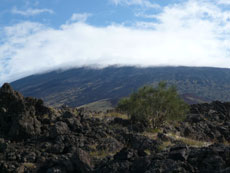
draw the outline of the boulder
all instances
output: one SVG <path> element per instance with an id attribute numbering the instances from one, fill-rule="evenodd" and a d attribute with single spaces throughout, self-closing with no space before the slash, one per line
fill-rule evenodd
<path id="1" fill-rule="evenodd" d="M 134 150 L 126 148 L 124 148 L 114 156 L 115 161 L 116 160 L 130 160 L 132 158 L 137 156 L 137 152 Z"/>
<path id="2" fill-rule="evenodd" d="M 87 173 L 92 171 L 93 169 L 92 161 L 90 155 L 89 157 L 88 153 L 83 150 L 79 148 L 78 148 L 76 152 L 73 156 L 72 159 L 71 159 L 76 168 L 77 171 L 81 173 Z"/>
<path id="3" fill-rule="evenodd" d="M 41 123 L 39 120 L 39 116 L 45 113 L 50 113 L 50 109 L 43 105 L 43 101 L 39 99 L 29 98 L 25 98 L 18 92 L 14 91 L 10 85 L 6 83 L 0 89 L 0 133 L 1 135 L 6 137 L 11 138 L 14 140 L 18 140 L 39 136 L 41 132 Z"/>
<path id="4" fill-rule="evenodd" d="M 173 160 L 177 160 L 186 161 L 188 157 L 188 152 L 189 154 L 188 147 L 186 145 L 182 145 L 181 144 L 174 146 L 171 148 L 170 149 L 169 158 Z"/>
<path id="5" fill-rule="evenodd" d="M 53 125 L 50 131 L 50 137 L 55 138 L 60 135 L 65 135 L 70 134 L 70 131 L 67 124 L 65 122 L 59 121 L 57 122 L 56 122 L 54 126 Z"/>

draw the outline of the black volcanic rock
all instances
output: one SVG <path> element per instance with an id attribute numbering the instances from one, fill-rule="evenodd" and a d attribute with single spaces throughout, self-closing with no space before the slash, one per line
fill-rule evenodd
<path id="1" fill-rule="evenodd" d="M 134 173 L 145 172 L 145 173 L 154 172 L 229 172 L 230 166 L 230 143 L 229 103 L 214 102 L 210 104 L 204 104 L 192 105 L 190 113 L 185 121 L 175 125 L 171 124 L 166 127 L 162 127 L 161 133 L 155 134 L 149 134 L 145 132 L 133 130 L 132 124 L 128 121 L 113 117 L 98 117 L 98 113 L 85 111 L 84 109 L 79 109 L 64 107 L 59 109 L 55 109 L 45 106 L 42 100 L 31 98 L 25 98 L 19 93 L 13 90 L 9 84 L 4 84 L 0 91 L 0 172 L 4 173 L 13 172 L 26 172 L 53 173 L 57 172 L 70 173 L 78 172 L 83 173 L 93 172 L 103 173 L 112 172 L 116 173 L 121 172 Z M 181 136 L 188 136 L 193 139 L 200 139 L 210 141 L 209 145 L 206 145 L 194 147 L 180 140 L 169 135 L 170 133 L 181 134 Z M 215 141 L 212 141 L 211 135 Z"/>
<path id="2" fill-rule="evenodd" d="M 188 147 L 185 145 L 176 145 L 171 148 L 170 149 L 169 158 L 174 159 L 172 160 L 177 160 L 186 161 L 189 154 L 188 154 L 189 152 Z"/>
<path id="3" fill-rule="evenodd" d="M 200 104 L 192 105 L 191 108 L 191 114 L 189 114 L 184 122 L 180 124 L 178 128 L 179 128 L 180 134 L 183 136 L 188 137 L 202 141 L 217 141 L 219 142 L 230 141 L 230 134 L 229 136 L 230 128 L 229 124 L 230 120 L 230 102 L 228 102 L 222 103 L 218 101 L 215 101 L 209 104 Z"/>
<path id="4" fill-rule="evenodd" d="M 41 133 L 41 124 L 39 120 L 37 119 L 37 115 L 38 109 L 42 109 L 44 103 L 40 100 L 29 98 L 24 99 L 24 97 L 19 93 L 15 91 L 11 88 L 9 84 L 4 84 L 0 90 L 0 133 L 2 136 L 9 137 L 15 139 L 22 139 L 38 135 Z"/>
<path id="5" fill-rule="evenodd" d="M 57 121 L 59 122 L 56 122 L 54 126 L 53 125 L 50 132 L 50 136 L 52 137 L 56 137 L 60 135 L 66 135 L 70 133 L 69 129 L 66 123 L 61 121 Z"/>
<path id="6" fill-rule="evenodd" d="M 93 170 L 93 168 L 91 158 L 88 153 L 84 151 L 81 149 L 77 149 L 76 153 L 74 154 L 72 160 L 73 158 L 73 162 L 78 169 L 78 172 L 85 173 L 94 171 Z"/>
<path id="7" fill-rule="evenodd" d="M 9 83 L 5 83 L 5 85 L 4 83 L 0 90 L 2 93 L 14 93 L 14 91 L 10 85 Z"/>

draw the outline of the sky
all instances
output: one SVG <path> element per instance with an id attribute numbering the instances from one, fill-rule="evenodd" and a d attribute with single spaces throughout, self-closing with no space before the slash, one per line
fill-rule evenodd
<path id="1" fill-rule="evenodd" d="M 13 81 L 29 75 L 35 74 L 57 69 L 64 69 L 87 66 L 101 68 L 113 65 L 117 65 L 121 66 L 130 65 L 141 67 L 154 66 L 201 66 L 230 68 L 230 0 L 82 0 L 0 0 L 0 84 Z"/>

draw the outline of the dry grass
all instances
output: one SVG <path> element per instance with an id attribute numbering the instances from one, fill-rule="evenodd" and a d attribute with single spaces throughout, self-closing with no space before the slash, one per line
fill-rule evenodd
<path id="1" fill-rule="evenodd" d="M 157 148 L 161 151 L 167 148 L 168 147 L 172 146 L 173 144 L 169 141 L 165 141 L 161 144 L 163 145 L 161 145 Z"/>
<path id="2" fill-rule="evenodd" d="M 146 132 L 144 132 L 139 135 L 142 135 L 149 138 L 150 139 L 156 140 L 157 138 L 158 133 L 156 131 L 155 133 L 144 131 Z"/>
<path id="3" fill-rule="evenodd" d="M 124 119 L 128 119 L 128 116 L 126 114 L 122 114 L 117 112 L 104 113 L 103 112 L 99 113 L 94 113 L 90 116 L 101 119 L 108 117 L 114 117 Z"/>
<path id="4" fill-rule="evenodd" d="M 230 146 L 230 141 L 226 141 L 226 140 L 222 143 L 226 146 Z"/>
<path id="5" fill-rule="evenodd" d="M 114 117 L 124 119 L 128 119 L 128 115 L 116 112 L 110 112 L 112 113 L 107 113 L 106 116 L 109 117 Z"/>
<path id="6" fill-rule="evenodd" d="M 89 145 L 89 149 L 90 148 L 93 150 L 90 152 L 89 153 L 90 156 L 98 159 L 102 159 L 108 156 L 112 156 L 116 154 L 116 153 L 120 151 L 121 150 L 114 151 L 116 152 L 109 152 L 106 150 L 97 150 L 97 144 L 91 144 L 93 145 Z"/>
<path id="7" fill-rule="evenodd" d="M 104 112 L 104 113 L 108 110 L 112 110 L 113 108 L 113 107 L 110 101 L 106 99 L 101 99 L 103 100 L 98 100 L 98 101 L 83 105 L 77 108 L 85 108 L 87 110 L 98 112 Z"/>
<path id="8" fill-rule="evenodd" d="M 118 152 L 121 150 L 118 150 L 114 152 L 109 152 L 105 150 L 97 150 L 95 151 L 89 152 L 89 154 L 90 156 L 98 159 L 102 159 L 109 156 L 113 156 Z"/>
<path id="9" fill-rule="evenodd" d="M 27 163 L 23 163 L 23 166 L 28 168 L 31 169 L 35 169 L 36 167 L 37 166 L 33 163 L 25 162 Z"/>
<path id="10" fill-rule="evenodd" d="M 152 128 L 148 128 L 144 131 L 151 133 L 157 133 L 162 132 L 162 129 L 156 128 L 154 129 Z"/>
<path id="11" fill-rule="evenodd" d="M 97 144 L 91 144 L 93 145 L 89 145 L 88 147 L 93 150 L 96 150 Z"/>
<path id="12" fill-rule="evenodd" d="M 98 150 L 100 151 L 95 151 L 89 152 L 89 155 L 92 157 L 99 158 L 97 159 L 102 159 L 110 155 L 111 154 L 107 152 L 103 150 L 104 151 Z"/>
<path id="13" fill-rule="evenodd" d="M 182 137 L 176 134 L 169 133 L 168 135 L 167 133 L 167 136 L 172 138 L 178 141 L 180 141 L 190 146 L 195 147 L 206 147 L 212 144 L 212 142 L 200 141 L 188 138 Z"/>
<path id="14" fill-rule="evenodd" d="M 148 155 L 151 155 L 151 151 L 147 149 L 143 151 Z"/>

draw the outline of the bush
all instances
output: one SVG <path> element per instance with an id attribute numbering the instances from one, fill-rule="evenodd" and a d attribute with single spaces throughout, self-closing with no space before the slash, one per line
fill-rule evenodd
<path id="1" fill-rule="evenodd" d="M 147 86 L 142 87 L 138 91 L 131 94 L 130 97 L 124 98 L 119 101 L 117 108 L 121 111 L 126 112 L 131 120 L 135 123 L 143 123 L 146 127 L 157 128 L 167 121 L 173 120 L 174 121 L 182 120 L 184 118 L 189 107 L 179 96 L 175 87 L 173 86 L 167 87 L 167 84 L 164 82 L 160 82 L 157 87 Z"/>

